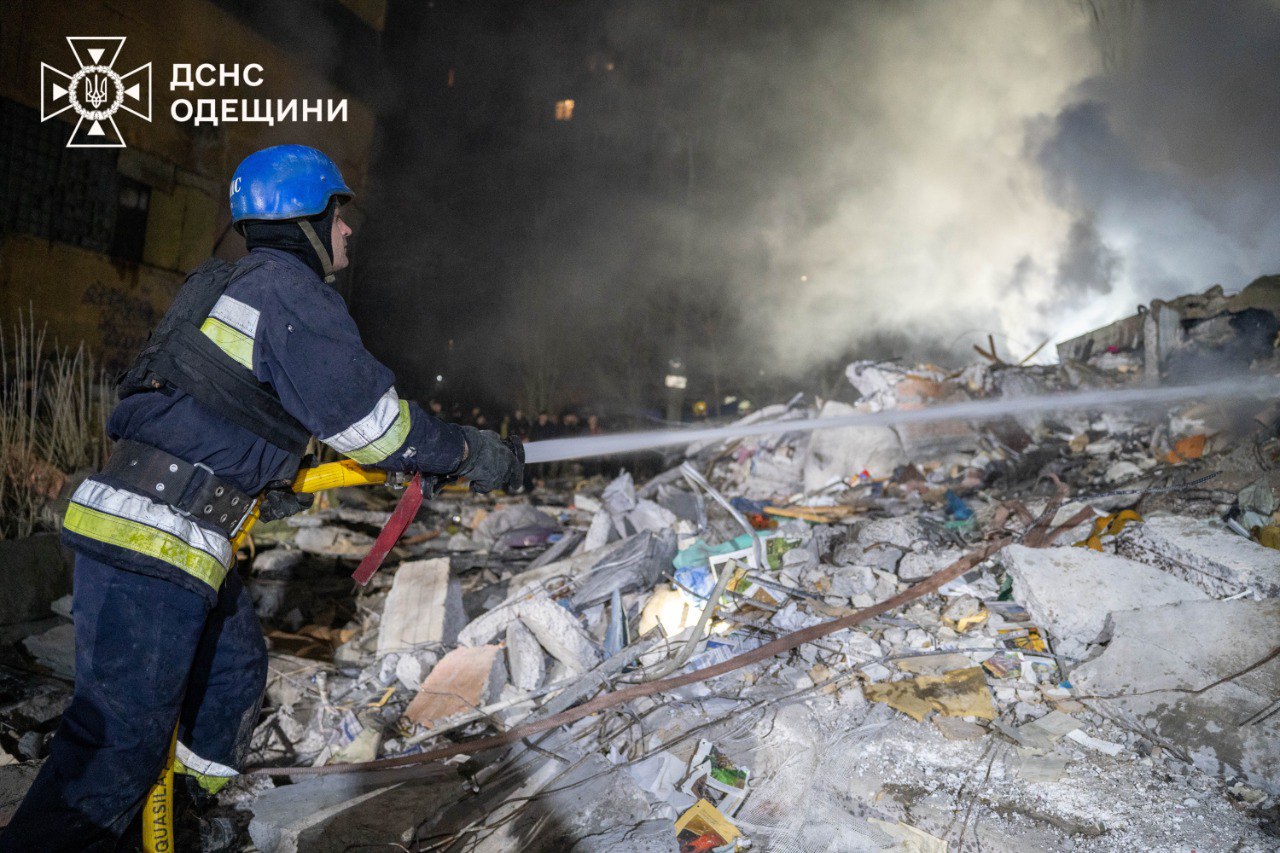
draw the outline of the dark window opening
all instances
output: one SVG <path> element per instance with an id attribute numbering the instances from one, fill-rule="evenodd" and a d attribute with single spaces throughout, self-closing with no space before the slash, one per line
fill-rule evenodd
<path id="1" fill-rule="evenodd" d="M 66 144 L 73 126 L 58 119 L 40 123 L 38 111 L 10 99 L 0 97 L 0 200 L 0 233 L 27 234 L 40 239 L 54 240 L 134 262 L 142 259 L 151 188 L 117 173 L 118 151 L 107 149 L 67 149 Z"/>
<path id="2" fill-rule="evenodd" d="M 139 263 L 142 259 L 145 240 L 149 205 L 150 189 L 147 185 L 129 178 L 120 176 L 114 235 L 110 253 L 114 257 Z"/>

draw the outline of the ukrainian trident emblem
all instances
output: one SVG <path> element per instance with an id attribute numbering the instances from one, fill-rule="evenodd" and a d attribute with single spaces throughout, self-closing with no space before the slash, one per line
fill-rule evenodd
<path id="1" fill-rule="evenodd" d="M 151 62 L 122 75 L 113 68 L 125 42 L 126 37 L 68 37 L 67 41 L 80 68 L 73 74 L 67 74 L 45 63 L 41 63 L 41 121 L 46 121 L 70 109 L 80 117 L 67 144 L 68 148 L 122 148 L 126 145 L 113 116 L 121 109 L 150 122 L 152 95 Z"/>

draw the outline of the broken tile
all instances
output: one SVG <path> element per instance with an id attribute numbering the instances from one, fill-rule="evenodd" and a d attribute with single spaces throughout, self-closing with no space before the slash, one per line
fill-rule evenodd
<path id="1" fill-rule="evenodd" d="M 404 716 L 411 722 L 429 727 L 457 714 L 475 710 L 495 700 L 506 682 L 506 673 L 500 646 L 487 645 L 476 647 L 459 647 L 448 653 L 431 671 L 423 682 L 418 694 L 409 705 Z"/>
<path id="2" fill-rule="evenodd" d="M 1067 739 L 1087 748 L 1114 757 L 1126 749 L 1122 744 L 1118 744 L 1092 737 L 1081 729 L 1077 728 L 1065 734 Z"/>
<path id="3" fill-rule="evenodd" d="M 1020 749 L 1013 763 L 1013 769 L 1024 780 L 1034 783 L 1043 783 L 1056 782 L 1066 775 L 1068 760 L 1065 756 L 1053 755 L 1042 755 Z"/>

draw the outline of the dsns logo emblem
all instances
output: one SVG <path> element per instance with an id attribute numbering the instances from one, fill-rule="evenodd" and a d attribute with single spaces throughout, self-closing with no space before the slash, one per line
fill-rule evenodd
<path id="1" fill-rule="evenodd" d="M 45 63 L 41 63 L 41 121 L 46 121 L 72 108 L 80 117 L 67 144 L 68 148 L 124 148 L 125 144 L 113 117 L 120 109 L 151 122 L 152 94 L 151 63 L 140 66 L 123 75 L 113 68 L 125 42 L 126 37 L 68 37 L 67 41 L 80 68 L 74 74 L 67 74 Z"/>

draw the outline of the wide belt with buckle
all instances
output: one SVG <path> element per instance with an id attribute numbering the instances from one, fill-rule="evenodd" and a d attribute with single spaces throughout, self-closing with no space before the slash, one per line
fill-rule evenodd
<path id="1" fill-rule="evenodd" d="M 230 537 L 236 532 L 254 504 L 254 499 L 215 475 L 211 469 L 202 464 L 192 464 L 152 446 L 129 440 L 119 441 L 102 473 L 123 483 L 132 489 L 173 507 L 183 514 L 221 529 Z"/>

